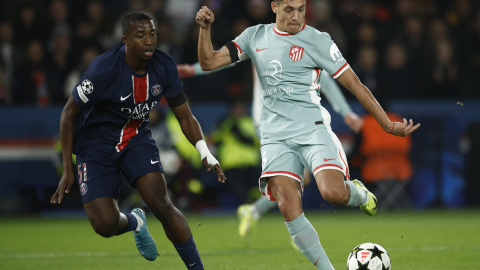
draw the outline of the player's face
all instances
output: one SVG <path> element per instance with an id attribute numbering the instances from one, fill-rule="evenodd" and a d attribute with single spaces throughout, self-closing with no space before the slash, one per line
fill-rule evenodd
<path id="1" fill-rule="evenodd" d="M 131 24 L 126 36 L 126 39 L 124 39 L 124 43 L 132 50 L 135 55 L 144 60 L 148 60 L 152 58 L 156 46 L 157 40 L 156 30 L 152 20 L 142 20 L 138 21 L 133 21 Z"/>
<path id="2" fill-rule="evenodd" d="M 306 0 L 285 0 L 278 5 L 274 1 L 270 4 L 274 13 L 277 14 L 276 21 L 276 26 L 278 30 L 291 34 L 295 34 L 299 32 L 305 20 Z"/>

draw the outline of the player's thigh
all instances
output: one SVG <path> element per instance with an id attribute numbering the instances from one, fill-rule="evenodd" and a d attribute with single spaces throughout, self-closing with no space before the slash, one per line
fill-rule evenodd
<path id="1" fill-rule="evenodd" d="M 121 181 L 119 168 L 116 164 L 116 157 L 114 156 L 109 157 L 101 155 L 101 153 L 92 148 L 87 150 L 87 155 L 79 156 L 76 157 L 78 174 L 78 182 L 82 198 L 82 202 L 85 204 L 96 199 L 108 197 L 115 198 L 119 198 Z"/>
<path id="2" fill-rule="evenodd" d="M 155 144 L 155 141 L 147 133 L 140 138 L 125 148 L 119 163 L 122 172 L 133 187 L 136 187 L 136 181 L 143 176 L 153 172 L 159 172 L 163 173 L 163 168 L 160 159 L 159 151 Z"/>
<path id="3" fill-rule="evenodd" d="M 278 206 L 286 222 L 290 222 L 297 217 L 303 212 L 303 208 L 301 199 L 302 193 L 301 183 L 289 177 L 281 175 L 277 175 L 272 177 L 268 178 L 268 186 L 271 193 L 278 203 Z"/>
<path id="4" fill-rule="evenodd" d="M 136 182 L 136 187 L 139 191 L 142 198 L 145 202 L 150 208 L 159 208 L 167 206 L 171 203 L 168 197 L 166 183 L 163 173 L 158 171 L 149 173 L 138 178 Z"/>
<path id="5" fill-rule="evenodd" d="M 337 170 L 341 172 L 348 180 L 349 176 L 349 171 L 347 162 L 343 152 L 343 148 L 341 149 L 331 141 L 326 141 L 325 144 L 321 144 L 303 145 L 299 148 L 299 152 L 302 156 L 305 161 L 306 168 L 316 176 L 320 172 L 324 170 Z"/>
<path id="6" fill-rule="evenodd" d="M 269 178 L 277 176 L 283 176 L 291 179 L 294 181 L 298 182 L 302 193 L 303 193 L 303 187 L 304 167 L 299 157 L 298 153 L 286 144 L 282 142 L 272 143 L 266 144 L 261 146 L 262 164 L 262 174 L 259 180 L 259 184 L 260 190 L 263 196 L 268 199 L 274 201 L 275 199 L 269 188 Z"/>
<path id="7" fill-rule="evenodd" d="M 341 151 L 333 144 L 319 144 L 302 146 L 299 150 L 303 155 L 309 168 L 309 170 L 313 172 L 320 192 L 326 200 L 332 203 L 336 203 L 343 200 L 347 193 L 344 180 L 348 177 L 348 166 L 343 161 L 344 157 L 342 157 Z"/>

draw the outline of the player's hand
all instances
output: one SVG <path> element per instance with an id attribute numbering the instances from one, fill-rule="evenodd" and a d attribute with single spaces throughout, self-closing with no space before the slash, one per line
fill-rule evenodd
<path id="1" fill-rule="evenodd" d="M 67 169 L 68 170 L 64 170 L 57 189 L 55 193 L 52 197 L 51 199 L 51 203 L 55 204 L 56 203 L 60 204 L 64 195 L 64 193 L 69 193 L 74 182 L 74 178 L 73 173 L 72 171 Z"/>
<path id="2" fill-rule="evenodd" d="M 213 13 L 208 7 L 204 6 L 197 12 L 196 18 L 196 22 L 203 28 L 207 28 L 206 27 L 214 22 L 214 15 Z"/>
<path id="3" fill-rule="evenodd" d="M 188 78 L 194 76 L 195 72 L 194 68 L 192 65 L 186 64 L 180 64 L 176 66 L 178 67 L 177 68 L 179 75 L 180 78 Z"/>
<path id="4" fill-rule="evenodd" d="M 222 183 L 225 183 L 226 177 L 223 172 L 218 161 L 213 157 L 214 156 L 210 154 L 202 160 L 202 164 L 209 172 L 211 169 L 212 168 L 217 171 L 218 181 Z"/>
<path id="5" fill-rule="evenodd" d="M 403 122 L 390 122 L 384 130 L 391 134 L 398 136 L 404 137 L 410 134 L 414 131 L 420 127 L 420 123 L 416 124 L 414 127 L 413 122 L 410 118 L 410 120 L 408 123 L 405 117 Z"/>
<path id="6" fill-rule="evenodd" d="M 356 114 L 352 112 L 344 116 L 344 121 L 346 125 L 356 133 L 360 132 L 361 128 L 363 127 L 363 123 L 364 123 L 363 119 Z"/>

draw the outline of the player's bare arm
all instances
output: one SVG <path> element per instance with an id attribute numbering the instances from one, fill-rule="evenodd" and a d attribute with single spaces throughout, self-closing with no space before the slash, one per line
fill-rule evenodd
<path id="1" fill-rule="evenodd" d="M 76 104 L 72 96 L 71 95 L 62 112 L 60 122 L 60 140 L 62 148 L 63 164 L 63 173 L 61 178 L 57 189 L 55 193 L 51 199 L 51 203 L 55 204 L 56 203 L 60 204 L 62 200 L 65 193 L 69 193 L 74 182 L 74 177 L 72 167 L 72 145 L 75 127 L 74 121 L 76 116 L 81 110 Z"/>
<path id="2" fill-rule="evenodd" d="M 214 21 L 214 14 L 208 7 L 204 6 L 197 12 L 196 21 L 201 27 L 199 35 L 198 51 L 199 61 L 201 68 L 205 71 L 214 70 L 221 67 L 231 64 L 232 62 L 229 49 L 224 45 L 219 51 L 214 51 L 211 39 L 210 31 L 211 25 Z"/>
<path id="3" fill-rule="evenodd" d="M 420 126 L 420 122 L 414 126 L 412 119 L 408 123 L 406 119 L 402 122 L 394 122 L 390 121 L 384 110 L 376 100 L 370 91 L 366 86 L 362 84 L 352 69 L 348 68 L 337 80 L 345 87 L 354 95 L 355 95 L 364 108 L 371 114 L 372 114 L 380 125 L 385 131 L 394 135 L 403 137 L 408 135 L 417 129 Z"/>
<path id="4" fill-rule="evenodd" d="M 197 120 L 193 115 L 187 101 L 185 103 L 177 107 L 171 108 L 179 123 L 181 127 L 182 131 L 188 140 L 199 150 L 198 142 L 204 142 L 203 134 L 200 126 Z M 218 180 L 220 182 L 225 183 L 226 178 L 219 164 L 213 157 L 209 152 L 210 156 L 207 156 L 202 159 L 202 164 L 209 172 L 211 164 L 217 172 Z M 212 163 L 211 157 L 213 160 L 214 166 Z"/>

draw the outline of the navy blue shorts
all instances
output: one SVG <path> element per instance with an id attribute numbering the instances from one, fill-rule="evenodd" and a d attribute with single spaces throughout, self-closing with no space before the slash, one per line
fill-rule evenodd
<path id="1" fill-rule="evenodd" d="M 90 145 L 83 149 L 81 155 L 77 155 L 78 180 L 83 203 L 96 199 L 106 197 L 111 197 L 118 198 L 120 193 L 121 179 L 120 172 L 122 172 L 131 185 L 135 187 L 136 180 L 140 177 L 149 173 L 158 171 L 163 172 L 163 168 L 160 162 L 159 152 L 154 140 L 152 139 L 150 131 L 140 134 L 138 138 L 132 138 L 132 140 L 121 152 L 117 152 L 111 145 L 103 144 Z"/>

